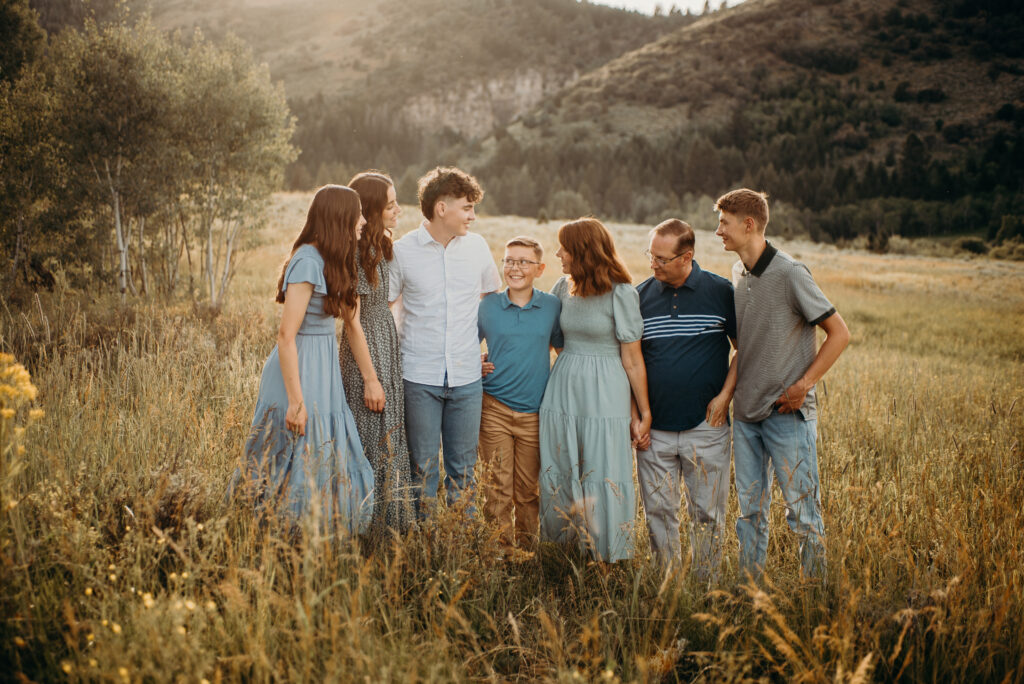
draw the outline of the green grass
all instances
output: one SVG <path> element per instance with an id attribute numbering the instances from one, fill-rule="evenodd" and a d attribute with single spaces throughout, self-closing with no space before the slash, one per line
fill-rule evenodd
<path id="1" fill-rule="evenodd" d="M 1024 676 L 1024 522 L 1020 500 L 1024 479 L 1023 266 L 980 261 L 882 257 L 788 242 L 781 246 L 805 261 L 850 324 L 854 340 L 821 388 L 819 447 L 829 566 L 825 589 L 800 583 L 795 545 L 776 495 L 765 587 L 746 587 L 736 573 L 735 499 L 730 500 L 727 558 L 719 585 L 698 586 L 685 571 L 665 577 L 648 561 L 643 535 L 638 559 L 607 570 L 554 546 L 525 564 L 502 563 L 490 528 L 448 510 L 388 553 L 366 558 L 352 541 L 331 540 L 312 527 L 298 544 L 275 529 L 256 525 L 251 509 L 224 500 L 225 487 L 246 435 L 263 359 L 273 346 L 278 310 L 269 300 L 277 268 L 299 226 L 309 196 L 281 196 L 269 227 L 243 256 L 231 303 L 215 318 L 184 304 L 117 306 L 113 299 L 59 287 L 22 310 L 0 306 L 0 351 L 12 353 L 30 369 L 45 415 L 24 433 L 24 455 L 7 446 L 26 409 L 3 422 L 0 529 L 0 673 L 40 680 L 272 680 L 397 681 L 506 680 L 593 681 L 902 680 L 1020 681 Z M 494 247 L 520 232 L 540 236 L 548 250 L 544 287 L 558 278 L 553 223 L 542 225 L 512 217 L 481 217 L 477 225 Z M 615 225 L 618 242 L 637 281 L 644 276 L 642 227 Z M 697 234 L 701 266 L 727 275 L 732 261 L 708 233 Z M 398 233 L 417 224 L 410 207 Z"/>

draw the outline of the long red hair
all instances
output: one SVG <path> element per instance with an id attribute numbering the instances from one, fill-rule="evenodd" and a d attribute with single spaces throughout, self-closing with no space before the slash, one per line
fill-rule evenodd
<path id="1" fill-rule="evenodd" d="M 349 186 L 359 194 L 363 215 L 366 221 L 359 243 L 359 260 L 368 281 L 374 287 L 377 283 L 377 267 L 382 260 L 390 261 L 393 257 L 392 231 L 384 225 L 382 213 L 388 202 L 388 189 L 394 186 L 392 179 L 386 174 L 376 171 L 367 171 L 358 174 L 351 179 Z"/>
<path id="2" fill-rule="evenodd" d="M 359 196 L 352 188 L 336 185 L 325 185 L 317 191 L 309 208 L 305 225 L 293 245 L 291 254 L 282 267 L 278 282 L 276 301 L 281 303 L 285 302 L 284 278 L 289 262 L 297 249 L 302 245 L 311 244 L 316 247 L 324 261 L 324 274 L 328 292 L 324 299 L 324 312 L 337 318 L 347 309 L 355 307 L 357 300 L 356 288 L 357 274 L 355 257 L 357 248 L 356 229 L 361 210 Z"/>
<path id="3" fill-rule="evenodd" d="M 561 247 L 570 255 L 569 274 L 571 279 L 570 288 L 571 294 L 584 297 L 603 294 L 612 290 L 615 284 L 632 282 L 631 275 L 618 254 L 611 234 L 600 221 L 594 218 L 581 218 L 561 226 L 558 232 L 558 240 Z"/>

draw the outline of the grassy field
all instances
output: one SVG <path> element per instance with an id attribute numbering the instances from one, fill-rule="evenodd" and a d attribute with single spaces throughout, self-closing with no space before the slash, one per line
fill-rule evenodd
<path id="1" fill-rule="evenodd" d="M 116 306 L 110 298 L 61 284 L 18 309 L 5 299 L 0 310 L 0 351 L 12 354 L 29 369 L 39 397 L 0 419 L 0 679 L 154 681 L 248 680 L 359 681 L 539 680 L 562 681 L 1024 681 L 1024 419 L 1024 264 L 874 255 L 787 241 L 780 245 L 806 263 L 851 327 L 852 343 L 820 388 L 819 450 L 830 570 L 825 590 L 800 584 L 795 544 L 776 496 L 765 586 L 747 587 L 736 574 L 735 500 L 731 500 L 725 575 L 716 587 L 698 586 L 684 571 L 666 576 L 648 561 L 643 535 L 638 559 L 608 571 L 550 545 L 529 563 L 504 564 L 488 528 L 447 510 L 390 553 L 367 559 L 353 542 L 329 541 L 313 530 L 297 545 L 253 522 L 251 510 L 224 501 L 224 491 L 246 436 L 262 363 L 274 343 L 278 311 L 271 298 L 277 270 L 302 222 L 309 195 L 281 195 L 266 228 L 242 252 L 230 303 L 217 317 L 186 304 Z M 549 250 L 542 287 L 558 278 L 554 223 L 485 215 L 476 224 L 495 249 L 516 233 L 538 236 Z M 646 226 L 611 225 L 637 283 L 649 274 L 641 256 Z M 733 259 L 709 233 L 699 232 L 696 257 L 703 267 L 727 276 Z M 399 234 L 416 226 L 411 206 L 403 216 Z"/>

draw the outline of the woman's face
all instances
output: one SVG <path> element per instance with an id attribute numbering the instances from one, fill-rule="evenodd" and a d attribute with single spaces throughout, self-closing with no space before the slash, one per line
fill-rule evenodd
<path id="1" fill-rule="evenodd" d="M 382 211 L 382 222 L 385 228 L 393 231 L 397 226 L 397 222 L 402 210 L 400 206 L 397 202 L 395 187 L 392 185 L 388 187 L 387 196 L 387 202 Z"/>
<path id="2" fill-rule="evenodd" d="M 365 219 L 362 215 L 362 213 L 359 213 L 357 223 L 355 228 L 355 232 L 356 240 L 360 238 L 364 227 L 366 223 Z"/>
<path id="3" fill-rule="evenodd" d="M 569 269 L 572 260 L 569 254 L 560 243 L 559 248 L 556 252 L 556 257 L 560 259 L 562 273 L 567 275 L 571 273 Z"/>

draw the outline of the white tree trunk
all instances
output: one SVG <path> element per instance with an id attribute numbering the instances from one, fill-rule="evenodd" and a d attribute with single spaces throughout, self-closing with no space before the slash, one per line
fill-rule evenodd
<path id="1" fill-rule="evenodd" d="M 111 172 L 109 160 L 104 160 L 104 165 L 108 187 L 111 193 L 115 228 L 115 234 L 119 261 L 118 284 L 119 290 L 123 304 L 126 299 L 128 275 L 128 260 L 127 239 L 123 227 L 122 221 L 120 195 Z M 114 174 L 119 177 L 120 169 L 119 162 Z"/>

